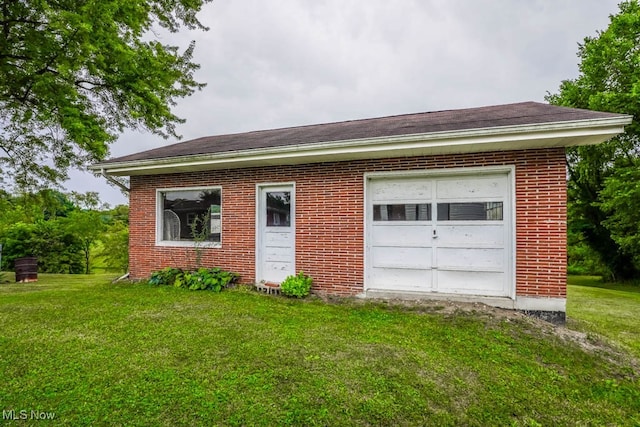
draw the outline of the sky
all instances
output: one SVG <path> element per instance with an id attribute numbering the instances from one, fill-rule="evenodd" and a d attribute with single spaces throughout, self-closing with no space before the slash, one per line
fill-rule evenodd
<path id="1" fill-rule="evenodd" d="M 195 75 L 197 80 L 208 84 L 204 89 L 178 102 L 174 111 L 187 122 L 177 127 L 183 141 L 206 136 L 329 122 L 529 101 L 543 102 L 547 92 L 556 93 L 561 81 L 578 77 L 578 43 L 608 26 L 609 15 L 617 12 L 618 0 L 224 0 L 216 0 L 201 11 L 198 18 L 210 31 L 154 32 L 162 42 L 185 48 L 192 39 L 196 41 L 194 61 L 202 66 Z M 102 201 L 112 205 L 127 203 L 127 198 L 117 189 L 85 172 L 74 171 L 65 185 L 68 191 L 98 191 Z M 111 158 L 178 142 L 140 131 L 125 131 L 111 147 Z"/>

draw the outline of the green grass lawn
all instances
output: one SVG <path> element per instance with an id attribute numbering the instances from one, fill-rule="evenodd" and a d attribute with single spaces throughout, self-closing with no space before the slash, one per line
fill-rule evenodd
<path id="1" fill-rule="evenodd" d="M 42 275 L 36 284 L 0 284 L 0 405 L 5 414 L 55 413 L 54 425 L 325 425 L 635 425 L 640 423 L 640 381 L 632 366 L 612 353 L 590 353 L 571 342 L 563 341 L 535 322 L 515 317 L 494 317 L 486 313 L 441 313 L 437 305 L 407 308 L 380 303 L 300 301 L 260 294 L 241 288 L 220 293 L 200 292 L 141 284 L 110 284 L 106 276 L 68 276 Z M 15 425 L 35 423 L 32 419 L 13 421 Z"/>
<path id="2" fill-rule="evenodd" d="M 604 283 L 599 277 L 581 276 L 569 276 L 567 312 L 570 327 L 590 333 L 595 333 L 605 338 L 631 352 L 640 359 L 640 285 L 621 285 Z"/>

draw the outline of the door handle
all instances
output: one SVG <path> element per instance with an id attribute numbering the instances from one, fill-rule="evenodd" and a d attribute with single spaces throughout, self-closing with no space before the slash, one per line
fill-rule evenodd
<path id="1" fill-rule="evenodd" d="M 433 229 L 433 233 L 432 238 L 435 239 L 438 237 L 437 234 L 437 230 L 435 229 Z"/>

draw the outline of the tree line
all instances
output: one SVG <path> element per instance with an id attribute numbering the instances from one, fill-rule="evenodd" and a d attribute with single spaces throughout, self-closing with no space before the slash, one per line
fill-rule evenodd
<path id="1" fill-rule="evenodd" d="M 66 194 L 53 190 L 66 180 L 70 168 L 83 168 L 88 164 L 104 160 L 109 154 L 109 147 L 125 129 L 143 130 L 165 138 L 178 137 L 176 126 L 185 121 L 173 112 L 178 100 L 194 93 L 206 85 L 195 80 L 194 73 L 200 66 L 192 60 L 195 47 L 193 40 L 185 49 L 168 43 L 161 33 L 175 33 L 182 29 L 207 31 L 196 15 L 210 0 L 105 0 L 85 2 L 67 2 L 43 0 L 2 1 L 0 8 L 0 172 L 0 242 L 3 246 L 2 269 L 11 268 L 15 258 L 37 255 L 41 272 L 64 273 L 88 272 L 97 267 L 126 271 L 128 259 L 128 208 L 120 205 L 112 209 L 101 205 L 95 193 Z"/>
<path id="2" fill-rule="evenodd" d="M 0 190 L 0 244 L 2 244 L 2 262 L 0 270 L 13 270 L 15 260 L 24 257 L 37 257 L 39 273 L 53 273 L 88 274 L 99 268 L 104 271 L 123 272 L 128 271 L 128 205 L 119 205 L 113 208 L 100 203 L 97 193 L 89 192 L 84 194 L 74 193 L 67 194 L 54 190 L 47 189 L 36 192 L 16 195 Z"/>
<path id="3" fill-rule="evenodd" d="M 610 16 L 609 26 L 594 37 L 588 37 L 579 45 L 578 54 L 580 61 L 578 78 L 561 82 L 558 93 L 547 95 L 546 100 L 553 104 L 606 112 L 625 113 L 633 117 L 632 123 L 627 126 L 624 133 L 602 144 L 567 149 L 568 184 L 568 231 L 569 267 L 578 273 L 595 273 L 602 274 L 613 280 L 630 280 L 640 278 L 640 6 L 637 0 L 621 1 L 618 13 Z"/>

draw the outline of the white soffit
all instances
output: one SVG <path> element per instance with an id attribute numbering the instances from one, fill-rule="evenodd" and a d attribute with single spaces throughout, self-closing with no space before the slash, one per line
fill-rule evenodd
<path id="1" fill-rule="evenodd" d="M 625 125 L 631 123 L 631 115 L 622 117 L 527 125 L 523 125 L 383 137 L 292 145 L 247 150 L 124 162 L 104 163 L 91 166 L 90 169 L 117 176 L 146 175 L 208 170 L 352 160 L 379 158 L 516 150 L 592 145 L 603 142 L 623 132 Z"/>

